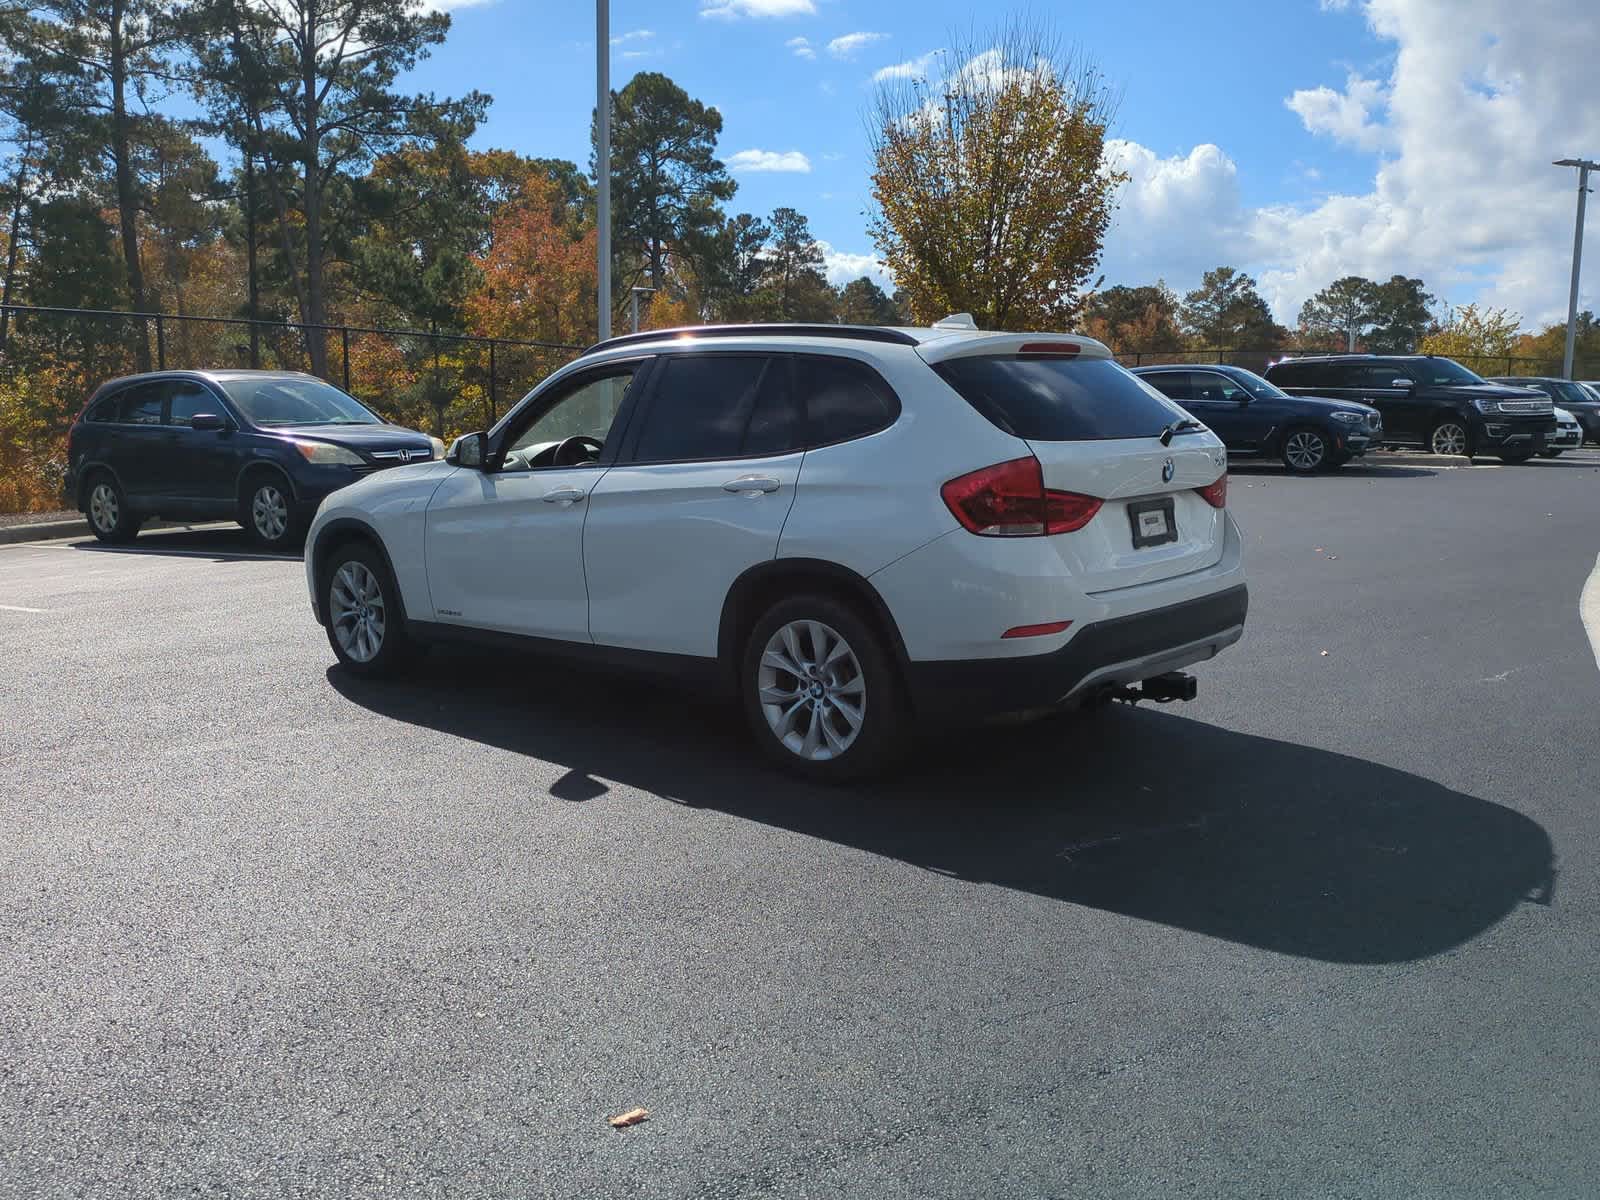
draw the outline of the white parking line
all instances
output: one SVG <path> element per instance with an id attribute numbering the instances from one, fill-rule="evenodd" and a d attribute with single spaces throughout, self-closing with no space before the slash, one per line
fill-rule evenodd
<path id="1" fill-rule="evenodd" d="M 43 614 L 49 610 L 38 608 L 21 606 L 4 604 L 0 604 L 0 610 L 15 612 L 35 614 Z"/>
<path id="2" fill-rule="evenodd" d="M 1595 657 L 1597 667 L 1600 667 L 1600 556 L 1597 556 L 1596 564 L 1587 581 L 1581 594 L 1579 603 L 1580 617 L 1583 623 Z"/>

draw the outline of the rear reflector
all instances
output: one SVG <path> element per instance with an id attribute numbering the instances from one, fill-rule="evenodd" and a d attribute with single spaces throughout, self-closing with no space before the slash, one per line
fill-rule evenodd
<path id="1" fill-rule="evenodd" d="M 1212 484 L 1202 488 L 1195 489 L 1202 498 L 1213 507 L 1220 509 L 1225 507 L 1227 491 L 1228 475 L 1225 473 Z"/>
<path id="2" fill-rule="evenodd" d="M 1041 467 L 1036 457 L 1028 456 L 987 467 L 952 480 L 942 486 L 941 495 L 954 516 L 969 531 L 982 536 L 1006 537 L 1039 536 L 1075 531 L 1088 524 L 1103 504 L 1099 498 L 1044 488 Z"/>
<path id="3" fill-rule="evenodd" d="M 1007 630 L 1001 637 L 1005 639 L 1045 636 L 1063 632 L 1071 626 L 1071 620 L 1019 626 Z"/>

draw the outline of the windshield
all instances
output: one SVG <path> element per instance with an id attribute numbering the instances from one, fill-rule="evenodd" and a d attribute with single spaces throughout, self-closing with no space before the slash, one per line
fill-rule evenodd
<path id="1" fill-rule="evenodd" d="M 1451 360 L 1440 358 L 1408 360 L 1406 366 L 1418 381 L 1426 385 L 1460 385 L 1483 384 L 1486 380 Z"/>
<path id="2" fill-rule="evenodd" d="M 1257 398 L 1266 399 L 1290 399 L 1289 395 L 1265 379 L 1247 370 L 1236 368 L 1230 372 L 1230 377 Z"/>
<path id="3" fill-rule="evenodd" d="M 382 420 L 346 393 L 319 379 L 270 377 L 229 379 L 220 381 L 229 398 L 252 424 L 265 427 L 299 425 L 360 425 L 383 424 Z"/>

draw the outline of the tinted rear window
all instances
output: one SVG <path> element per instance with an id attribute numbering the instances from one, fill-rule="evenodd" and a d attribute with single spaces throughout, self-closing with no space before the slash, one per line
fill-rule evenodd
<path id="1" fill-rule="evenodd" d="M 796 423 L 785 362 L 756 355 L 675 355 L 667 359 L 654 390 L 634 455 L 636 462 L 663 462 L 734 458 L 783 452 L 793 445 Z"/>
<path id="2" fill-rule="evenodd" d="M 1009 356 L 980 356 L 951 359 L 938 364 L 935 370 L 969 403 L 999 428 L 1025 439 L 1047 441 L 1088 440 L 1153 437 L 1186 414 L 1126 370 L 1108 359 L 1024 358 Z"/>
<path id="3" fill-rule="evenodd" d="M 868 435 L 888 427 L 898 415 L 898 402 L 888 387 L 872 369 L 854 360 L 827 356 L 801 355 L 795 358 L 796 386 L 808 419 L 809 430 L 807 441 L 810 446 L 824 446 Z"/>

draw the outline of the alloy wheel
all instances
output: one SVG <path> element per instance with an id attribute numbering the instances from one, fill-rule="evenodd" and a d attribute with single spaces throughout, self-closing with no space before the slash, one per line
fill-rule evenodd
<path id="1" fill-rule="evenodd" d="M 344 562 L 335 574 L 329 593 L 331 627 L 341 650 L 353 661 L 361 663 L 371 662 L 381 650 L 386 628 L 386 611 L 382 590 L 373 572 L 362 562 L 352 560 Z"/>
<path id="2" fill-rule="evenodd" d="M 826 761 L 839 758 L 855 743 L 862 729 L 866 706 L 866 680 L 856 653 L 835 629 L 817 620 L 795 620 L 778 628 L 767 642 L 759 664 L 757 684 L 762 711 L 774 736 L 792 753 L 807 761 Z"/>
<path id="3" fill-rule="evenodd" d="M 287 502 L 283 494 L 274 484 L 262 484 L 254 493 L 252 500 L 252 519 L 256 532 L 266 541 L 277 541 L 283 537 L 288 527 L 289 514 Z"/>
<path id="4" fill-rule="evenodd" d="M 115 489 L 107 483 L 102 482 L 95 485 L 90 495 L 90 519 L 98 531 L 109 534 L 117 527 L 120 513 L 120 505 Z"/>
<path id="5" fill-rule="evenodd" d="M 1319 435 L 1306 431 L 1298 431 L 1289 437 L 1285 445 L 1284 453 L 1290 465 L 1296 470 L 1308 472 L 1316 470 L 1322 463 L 1326 455 L 1326 444 Z"/>
<path id="6" fill-rule="evenodd" d="M 1467 432 L 1461 425 L 1449 421 L 1440 425 L 1434 430 L 1431 441 L 1431 449 L 1436 454 L 1461 456 L 1467 453 Z"/>

